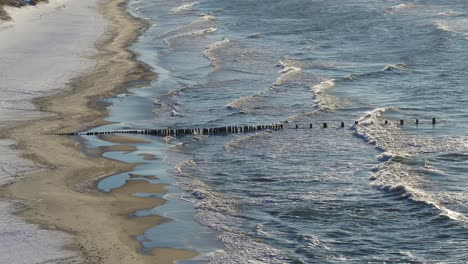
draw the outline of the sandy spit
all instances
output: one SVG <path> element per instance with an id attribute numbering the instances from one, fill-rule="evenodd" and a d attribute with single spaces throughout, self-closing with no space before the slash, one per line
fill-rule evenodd
<path id="1" fill-rule="evenodd" d="M 145 26 L 144 22 L 133 19 L 125 12 L 126 0 L 104 0 L 99 8 L 105 18 L 111 22 L 110 28 L 97 44 L 99 54 L 96 58 L 97 65 L 93 72 L 73 79 L 68 90 L 60 94 L 36 100 L 35 104 L 42 110 L 53 114 L 44 119 L 24 123 L 6 132 L 6 136 L 17 142 L 20 149 L 24 151 L 26 157 L 47 167 L 48 169 L 21 179 L 0 189 L 0 196 L 23 203 L 26 209 L 18 214 L 26 220 L 47 229 L 61 230 L 74 236 L 74 243 L 66 246 L 81 252 L 85 263 L 170 263 L 175 260 L 195 257 L 195 253 L 189 251 L 172 249 L 155 249 L 152 255 L 143 255 L 138 252 L 140 245 L 132 236 L 140 234 L 146 229 L 159 223 L 164 220 L 157 216 L 145 217 L 128 217 L 133 211 L 161 205 L 164 201 L 159 199 L 138 197 L 131 195 L 137 185 L 145 185 L 145 191 L 164 192 L 163 186 L 152 186 L 148 183 L 134 182 L 108 194 L 98 192 L 95 188 L 95 181 L 103 177 L 130 170 L 138 164 L 127 164 L 99 157 L 90 157 L 80 151 L 80 142 L 72 138 L 46 135 L 50 133 L 82 130 L 101 124 L 103 119 L 107 114 L 101 101 L 120 92 L 124 85 L 137 80 L 151 80 L 155 76 L 146 67 L 135 61 L 135 55 L 126 49 L 138 36 Z"/>

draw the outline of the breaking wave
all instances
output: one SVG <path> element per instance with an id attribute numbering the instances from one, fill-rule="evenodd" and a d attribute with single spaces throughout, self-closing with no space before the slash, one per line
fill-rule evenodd
<path id="1" fill-rule="evenodd" d="M 171 13 L 179 13 L 188 11 L 194 9 L 192 8 L 200 3 L 198 2 L 192 2 L 194 3 L 185 4 L 177 7 L 170 10 Z"/>
<path id="2" fill-rule="evenodd" d="M 225 249 L 214 252 L 210 256 L 210 263 L 251 263 L 253 258 L 259 261 L 257 263 L 286 263 L 292 261 L 281 250 L 277 249 L 247 235 L 238 227 L 238 223 L 243 217 L 238 213 L 239 200 L 229 196 L 217 192 L 201 181 L 195 176 L 199 173 L 196 161 L 192 160 L 187 160 L 175 166 L 176 170 L 175 177 L 178 179 L 177 186 L 188 193 L 180 198 L 193 204 L 197 212 L 193 218 L 201 224 L 219 232 L 218 239 L 224 244 Z"/>
<path id="3" fill-rule="evenodd" d="M 281 60 L 278 62 L 278 66 L 283 68 L 279 72 L 281 75 L 277 79 L 273 86 L 278 86 L 283 84 L 289 81 L 298 75 L 302 70 L 299 66 L 297 62 L 293 60 Z"/>
<path id="4" fill-rule="evenodd" d="M 174 50 L 172 43 L 175 39 L 186 37 L 199 36 L 212 33 L 218 30 L 216 29 L 218 28 L 211 27 L 209 28 L 207 28 L 183 33 L 177 34 L 173 36 L 167 37 L 163 39 L 164 42 L 170 50 Z"/>
<path id="5" fill-rule="evenodd" d="M 216 42 L 208 46 L 208 47 L 203 53 L 204 57 L 208 59 L 215 68 L 218 68 L 220 64 L 219 59 L 215 52 L 219 49 L 229 46 L 229 45 L 231 42 L 231 40 L 230 39 L 225 37 L 224 39 L 218 42 Z"/>
<path id="6" fill-rule="evenodd" d="M 232 152 L 236 149 L 249 142 L 256 139 L 261 138 L 269 137 L 270 136 L 272 132 L 267 130 L 262 132 L 254 133 L 254 134 L 243 137 L 230 142 L 225 145 L 224 148 L 227 152 Z"/>
<path id="7" fill-rule="evenodd" d="M 312 87 L 311 90 L 314 95 L 314 102 L 316 106 L 317 109 L 323 111 L 330 111 L 334 109 L 335 109 L 334 103 L 333 103 L 331 99 L 326 93 L 326 91 L 332 88 L 336 85 L 335 79 L 330 79 L 328 80 L 322 81 L 322 82 Z"/>
<path id="8" fill-rule="evenodd" d="M 410 68 L 407 65 L 402 63 L 397 63 L 399 64 L 390 64 L 385 66 L 382 70 L 378 71 L 363 73 L 353 73 L 345 77 L 344 76 L 344 80 L 355 80 L 360 78 L 373 77 L 377 77 L 389 72 L 400 73 Z"/>
<path id="9" fill-rule="evenodd" d="M 410 143 L 413 139 L 404 135 L 398 126 L 390 124 L 385 125 L 381 118 L 384 113 L 391 112 L 400 111 L 400 109 L 395 107 L 385 107 L 376 109 L 368 112 L 358 120 L 358 124 L 353 127 L 355 136 L 361 138 L 381 152 L 377 157 L 381 163 L 374 167 L 372 176 L 369 179 L 372 185 L 378 189 L 395 195 L 400 199 L 404 199 L 429 206 L 436 211 L 436 214 L 448 217 L 448 218 L 466 223 L 468 222 L 468 218 L 461 213 L 449 209 L 443 206 L 439 200 L 433 195 L 424 191 L 421 187 L 426 181 L 411 164 L 411 160 L 420 153 L 428 151 L 430 149 L 435 150 L 433 145 L 426 147 L 423 139 L 419 139 L 418 144 Z M 444 173 L 436 168 L 423 165 L 422 170 L 430 170 L 431 172 Z M 412 149 L 405 146 L 405 144 L 415 146 L 418 150 Z"/>
<path id="10" fill-rule="evenodd" d="M 385 13 L 385 14 L 389 14 L 402 13 L 410 9 L 413 9 L 417 7 L 417 5 L 416 4 L 412 4 L 408 3 L 407 4 L 403 3 L 404 4 L 399 4 L 391 7 L 386 10 Z"/>
<path id="11" fill-rule="evenodd" d="M 238 98 L 231 102 L 226 105 L 227 108 L 233 109 L 237 109 L 248 112 L 248 111 L 258 99 L 267 94 L 275 90 L 279 86 L 291 81 L 295 80 L 301 72 L 300 64 L 298 61 L 290 60 L 280 60 L 276 66 L 283 68 L 279 71 L 280 75 L 277 79 L 271 86 L 264 89 L 253 95 Z"/>

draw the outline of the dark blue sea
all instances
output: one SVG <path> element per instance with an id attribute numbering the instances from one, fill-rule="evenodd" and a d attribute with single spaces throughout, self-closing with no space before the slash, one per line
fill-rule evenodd
<path id="1" fill-rule="evenodd" d="M 286 0 L 200 0 L 196 2 L 176 0 L 131 0 L 128 8 L 132 15 L 152 23 L 131 48 L 158 76 L 150 85 L 130 91 L 109 100 L 110 120 L 117 123 L 96 129 L 157 128 L 195 128 L 283 123 L 284 130 L 215 135 L 192 135 L 165 138 L 145 136 L 153 142 L 138 145 L 139 151 L 155 154 L 158 159 L 135 169 L 137 174 L 155 175 L 169 187 L 165 205 L 138 214 L 160 214 L 172 220 L 148 231 L 140 237 L 143 252 L 155 247 L 170 247 L 193 250 L 201 254 L 198 258 L 180 263 L 468 263 L 468 2 L 464 0 Z M 100 188 L 107 191 L 131 178 L 125 172 L 100 182 Z M 140 161 L 135 155 L 122 153 L 112 158 L 130 161 Z"/>

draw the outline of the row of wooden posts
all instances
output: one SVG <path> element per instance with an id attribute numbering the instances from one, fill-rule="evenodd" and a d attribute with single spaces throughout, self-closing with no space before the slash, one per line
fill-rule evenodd
<path id="1" fill-rule="evenodd" d="M 119 134 L 139 134 L 159 136 L 172 136 L 183 135 L 202 134 L 206 135 L 213 134 L 240 133 L 267 130 L 281 130 L 285 129 L 284 123 L 275 123 L 277 124 L 250 126 L 230 126 L 210 128 L 196 128 L 174 129 L 150 129 L 128 130 L 97 131 L 87 132 L 56 133 L 52 135 L 75 136 L 85 135 L 89 136 L 96 135 Z M 306 127 L 295 124 L 294 126 L 286 128 L 290 128 L 297 129 Z M 327 128 L 329 127 L 328 123 L 323 122 L 321 126 L 323 128 Z M 422 123 L 417 118 L 414 124 L 418 125 Z M 345 129 L 345 122 L 341 122 L 340 127 Z M 432 117 L 432 124 L 436 125 L 436 119 Z M 400 119 L 399 125 L 404 125 L 405 121 Z M 383 125 L 388 125 L 390 121 L 385 120 Z M 360 121 L 355 121 L 353 125 L 358 125 Z M 309 128 L 313 129 L 313 124 L 309 124 Z"/>

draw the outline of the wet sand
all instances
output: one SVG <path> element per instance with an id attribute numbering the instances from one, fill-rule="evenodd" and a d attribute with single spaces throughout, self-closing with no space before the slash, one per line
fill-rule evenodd
<path id="1" fill-rule="evenodd" d="M 99 55 L 95 58 L 97 64 L 93 72 L 73 79 L 68 91 L 49 97 L 35 100 L 35 104 L 43 111 L 54 114 L 43 119 L 24 123 L 6 132 L 6 136 L 16 141 L 19 148 L 23 150 L 25 157 L 43 165 L 47 168 L 41 172 L 30 175 L 0 189 L 0 195 L 9 199 L 19 201 L 28 209 L 18 213 L 29 222 L 45 228 L 64 231 L 72 235 L 75 240 L 66 247 L 81 251 L 86 263 L 170 263 L 174 260 L 195 257 L 195 253 L 189 251 L 174 249 L 156 249 L 151 256 L 138 253 L 140 244 L 132 237 L 163 221 L 159 216 L 139 217 L 128 217 L 136 211 L 161 205 L 164 201 L 160 199 L 137 197 L 131 194 L 139 189 L 158 193 L 164 191 L 164 186 L 134 181 L 108 194 L 98 192 L 94 186 L 98 179 L 118 173 L 132 170 L 137 164 L 129 164 L 98 157 L 90 157 L 80 151 L 81 147 L 79 142 L 70 137 L 48 136 L 47 133 L 83 130 L 98 125 L 107 114 L 100 100 L 114 95 L 127 83 L 137 80 L 149 80 L 155 76 L 135 60 L 135 56 L 125 48 L 136 39 L 145 23 L 130 18 L 125 10 L 125 0 L 105 0 L 99 9 L 111 23 L 110 29 L 98 42 Z"/>

